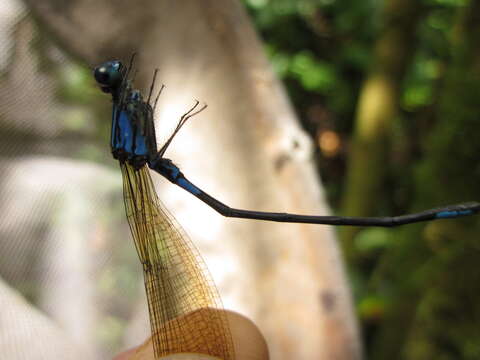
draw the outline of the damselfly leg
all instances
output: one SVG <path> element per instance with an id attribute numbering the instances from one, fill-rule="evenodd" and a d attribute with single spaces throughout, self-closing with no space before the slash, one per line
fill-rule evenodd
<path id="1" fill-rule="evenodd" d="M 176 127 L 170 136 L 160 150 L 159 150 L 157 158 L 162 158 L 170 144 L 176 135 L 183 126 L 187 121 L 189 119 L 198 114 L 207 108 L 207 104 L 203 104 L 199 109 L 198 107 L 200 103 L 197 99 L 194 105 L 185 113 L 183 114 L 178 122 Z"/>

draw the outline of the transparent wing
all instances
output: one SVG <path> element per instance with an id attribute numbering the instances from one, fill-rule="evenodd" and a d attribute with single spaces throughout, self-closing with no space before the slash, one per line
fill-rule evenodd
<path id="1" fill-rule="evenodd" d="M 152 182 L 148 168 L 144 167 L 136 171 L 129 164 L 121 164 L 124 187 L 124 198 L 127 216 L 138 254 L 143 265 L 145 285 L 147 295 L 155 356 L 159 357 L 174 353 L 193 352 L 216 356 L 226 360 L 234 358 L 234 348 L 227 320 L 223 312 L 214 309 L 222 309 L 220 298 L 203 260 L 198 251 L 175 220 L 166 211 L 159 200 Z"/>

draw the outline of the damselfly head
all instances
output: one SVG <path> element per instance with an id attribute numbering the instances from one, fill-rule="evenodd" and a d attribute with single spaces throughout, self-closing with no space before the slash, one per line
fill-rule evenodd
<path id="1" fill-rule="evenodd" d="M 95 68 L 94 72 L 94 76 L 97 82 L 100 86 L 102 90 L 107 93 L 110 93 L 121 85 L 124 75 L 124 68 L 123 64 L 119 61 L 115 60 L 116 61 L 109 61 L 102 64 Z"/>

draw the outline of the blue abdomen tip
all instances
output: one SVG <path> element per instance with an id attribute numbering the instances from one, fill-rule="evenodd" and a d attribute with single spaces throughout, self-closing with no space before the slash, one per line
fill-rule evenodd
<path id="1" fill-rule="evenodd" d="M 471 210 L 461 210 L 457 211 L 443 211 L 436 214 L 436 218 L 442 219 L 443 218 L 451 218 L 463 216 L 467 216 L 473 214 L 473 211 Z"/>

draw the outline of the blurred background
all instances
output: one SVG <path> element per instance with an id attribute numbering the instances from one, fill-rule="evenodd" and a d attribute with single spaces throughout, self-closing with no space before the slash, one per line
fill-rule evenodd
<path id="1" fill-rule="evenodd" d="M 250 209 L 357 216 L 395 215 L 459 202 L 480 200 L 479 122 L 480 86 L 480 0 L 390 0 L 376 1 L 302 0 L 184 1 L 164 0 L 118 1 L 0 0 L 0 210 L 0 359 L 105 359 L 148 338 L 149 326 L 141 272 L 124 213 L 120 172 L 109 151 L 111 99 L 97 88 L 91 75 L 94 65 L 115 58 L 127 60 L 135 50 L 139 56 L 137 86 L 148 89 L 154 68 L 158 68 L 160 82 L 166 85 L 156 114 L 159 144 L 166 138 L 181 114 L 197 99 L 208 103 L 208 109 L 185 126 L 167 153 L 193 182 L 228 205 Z M 480 220 L 476 217 L 411 225 L 395 229 L 345 227 L 340 229 L 316 225 L 276 224 L 225 218 L 154 174 L 160 196 L 203 254 L 226 307 L 249 316 L 266 336 L 272 359 L 480 359 Z"/>

